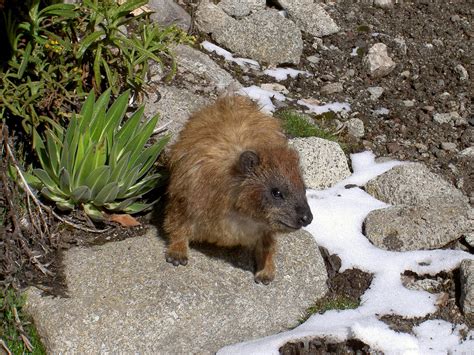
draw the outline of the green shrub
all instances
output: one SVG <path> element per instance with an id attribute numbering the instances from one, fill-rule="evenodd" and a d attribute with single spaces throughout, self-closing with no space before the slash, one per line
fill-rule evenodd
<path id="1" fill-rule="evenodd" d="M 41 125 L 48 127 L 55 124 L 66 125 L 72 112 L 76 111 L 86 95 L 92 88 L 98 94 L 110 87 L 115 96 L 129 88 L 134 92 L 134 97 L 143 89 L 150 60 L 160 63 L 170 78 L 175 72 L 175 61 L 170 47 L 178 43 L 192 42 L 192 38 L 176 27 L 160 28 L 157 24 L 150 23 L 145 13 L 132 17 L 131 12 L 148 2 L 144 0 L 129 0 L 119 6 L 115 0 L 84 0 L 81 5 L 63 4 L 54 4 L 41 9 L 39 0 L 33 0 L 30 9 L 27 21 L 19 22 L 11 10 L 4 16 L 5 31 L 13 54 L 6 69 L 0 72 L 0 119 L 21 119 L 23 128 L 31 136 L 34 129 Z"/>
<path id="2" fill-rule="evenodd" d="M 107 111 L 111 90 L 107 90 L 96 101 L 93 92 L 90 93 L 79 115 L 73 115 L 66 130 L 59 128 L 46 130 L 44 139 L 35 131 L 37 144 L 35 149 L 41 165 L 41 169 L 34 169 L 29 177 L 31 184 L 39 190 L 43 196 L 54 202 L 59 209 L 68 211 L 78 207 L 94 220 L 100 220 L 104 218 L 103 212 L 123 212 L 133 214 L 144 210 L 154 204 L 137 201 L 157 186 L 161 174 L 151 173 L 151 168 L 170 137 L 165 137 L 154 144 L 145 148 L 146 144 L 153 132 L 158 120 L 157 115 L 142 125 L 143 107 L 134 112 L 125 123 L 121 125 L 128 107 L 129 91 L 121 95 Z"/>

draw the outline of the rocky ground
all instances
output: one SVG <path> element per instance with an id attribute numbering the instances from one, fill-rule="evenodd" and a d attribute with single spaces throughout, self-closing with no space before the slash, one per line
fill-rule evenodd
<path id="1" fill-rule="evenodd" d="M 386 181 L 364 187 L 375 197 L 395 205 L 396 211 L 387 209 L 379 219 L 383 221 L 398 216 L 397 238 L 393 238 L 393 231 L 385 231 L 374 215 L 370 216 L 374 222 L 365 223 L 365 231 L 373 244 L 388 250 L 411 250 L 419 248 L 455 248 L 472 252 L 472 213 L 469 206 L 474 204 L 474 118 L 471 111 L 474 50 L 472 20 L 474 11 L 468 2 L 418 1 L 405 1 L 395 4 L 390 1 L 363 1 L 356 3 L 352 1 L 324 2 L 317 11 L 326 22 L 315 28 L 306 26 L 294 1 L 241 1 L 236 7 L 235 2 L 223 0 L 221 5 L 208 4 L 209 19 L 198 1 L 178 1 L 180 7 L 171 1 L 150 1 L 151 5 L 163 7 L 162 17 L 154 19 L 164 23 L 175 22 L 197 36 L 196 50 L 181 47 L 177 49 L 178 73 L 173 82 L 164 85 L 159 70 L 152 73 L 146 103 L 148 113 L 160 112 L 168 129 L 175 134 L 191 112 L 224 93 L 239 91 L 243 87 L 271 85 L 287 96 L 285 101 L 273 100 L 277 111 L 291 109 L 306 113 L 312 123 L 335 133 L 346 154 L 370 149 L 378 156 L 424 163 L 411 171 L 399 171 Z M 402 277 L 406 286 L 445 295 L 439 311 L 423 319 L 407 319 L 395 316 L 382 317 L 393 329 L 410 333 L 413 326 L 427 319 L 444 319 L 455 324 L 472 324 L 471 318 L 461 311 L 460 286 L 468 281 L 470 265 L 460 271 L 448 272 L 429 277 L 408 273 Z M 323 253 L 328 273 L 329 299 L 341 295 L 356 301 L 371 283 L 372 275 L 355 270 L 339 273 L 340 263 L 337 256 Z M 218 44 L 238 56 L 254 59 L 269 67 L 290 67 L 311 74 L 279 81 L 248 65 L 242 66 L 202 49 L 200 43 L 205 40 Z M 337 345 L 319 338 L 285 345 L 279 352 L 286 354 L 369 352 L 369 346 L 355 339 Z M 309 186 L 315 188 L 332 185 L 350 174 L 344 154 L 327 143 L 313 143 L 326 154 L 307 165 L 323 169 L 331 162 L 342 162 L 341 166 L 326 175 L 314 172 L 320 180 Z M 74 255 L 83 252 L 74 251 L 67 256 L 71 262 L 69 267 L 57 266 L 57 279 L 45 287 L 46 292 L 67 294 L 66 280 L 60 276 L 74 271 L 73 266 L 85 267 Z M 350 103 L 351 110 L 346 112 L 315 114 L 297 100 L 323 104 L 333 102 Z M 115 231 L 98 238 L 84 235 L 72 237 L 68 246 L 98 244 L 123 238 L 120 232 Z M 55 300 L 41 300 L 38 293 L 33 293 L 33 300 L 47 308 L 31 311 L 45 324 L 52 320 L 44 310 L 55 307 Z M 264 29 L 267 16 L 281 25 L 267 27 L 274 36 L 266 38 L 263 29 L 253 36 L 248 35 L 256 23 Z M 412 215 L 414 210 L 430 227 L 435 223 L 448 227 L 427 229 L 402 216 Z M 409 239 L 416 227 L 419 234 L 436 234 L 436 238 L 428 240 L 421 246 Z M 259 8 L 275 12 L 285 10 L 291 21 L 277 14 L 250 19 Z M 386 186 L 399 184 L 401 175 L 412 189 L 387 191 Z M 286 320 L 257 334 L 262 336 L 290 326 Z M 70 286 L 72 295 L 82 302 L 83 288 Z M 285 47 L 278 53 L 266 50 L 274 41 Z M 127 237 L 143 234 L 144 228 L 127 232 Z M 138 310 L 142 305 L 138 302 L 125 304 L 132 310 Z M 295 315 L 308 305 L 301 301 L 294 310 Z M 143 278 L 150 285 L 160 282 L 143 274 Z M 390 194 L 403 197 L 395 201 L 384 200 Z M 92 253 L 107 253 L 99 245 Z M 87 313 L 83 318 L 92 324 L 100 320 L 90 319 Z M 233 37 L 244 38 L 243 43 L 233 43 Z M 66 301 L 57 301 L 67 309 L 72 306 Z M 436 176 L 432 179 L 429 171 L 439 174 L 445 181 Z M 278 36 L 278 29 L 285 29 L 285 35 Z M 90 275 L 85 284 L 94 282 L 94 277 Z M 49 336 L 57 334 L 40 327 Z M 159 272 L 147 264 L 145 270 Z M 57 341 L 51 349 L 62 349 Z M 110 265 L 120 262 L 111 256 Z M 107 298 L 106 305 L 116 311 Z M 165 276 L 170 277 L 168 269 L 164 269 Z M 447 212 L 435 214 L 434 209 Z M 174 322 L 172 315 L 166 322 Z M 157 262 L 150 256 L 147 261 Z M 241 21 L 247 21 L 242 29 Z"/>

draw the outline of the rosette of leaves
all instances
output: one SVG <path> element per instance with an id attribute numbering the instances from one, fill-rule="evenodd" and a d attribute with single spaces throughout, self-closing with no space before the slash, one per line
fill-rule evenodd
<path id="1" fill-rule="evenodd" d="M 46 130 L 44 139 L 34 130 L 38 144 L 35 148 L 42 168 L 33 170 L 32 184 L 47 198 L 55 203 L 60 210 L 69 211 L 76 208 L 82 208 L 87 215 L 96 221 L 104 219 L 104 212 L 120 212 L 132 214 L 140 212 L 150 207 L 155 201 L 146 203 L 139 201 L 142 197 L 156 187 L 162 175 L 151 171 L 154 163 L 169 139 L 167 135 L 154 144 L 145 147 L 157 123 L 158 115 L 142 124 L 143 106 L 136 111 L 122 125 L 128 106 L 129 92 L 122 93 L 107 111 L 111 90 L 107 90 L 96 100 L 92 91 L 85 102 L 79 115 L 73 115 L 67 129 Z"/>

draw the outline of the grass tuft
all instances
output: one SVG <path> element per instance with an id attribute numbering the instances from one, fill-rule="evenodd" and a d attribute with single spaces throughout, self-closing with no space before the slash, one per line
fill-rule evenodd
<path id="1" fill-rule="evenodd" d="M 11 352 L 13 354 L 26 354 L 45 355 L 46 351 L 32 322 L 22 309 L 25 303 L 25 298 L 12 288 L 0 291 L 0 337 Z M 30 341 L 32 350 L 30 351 L 24 341 Z M 22 339 L 22 329 L 24 333 L 25 340 Z M 0 354 L 3 349 L 0 344 Z"/>
<path id="2" fill-rule="evenodd" d="M 275 115 L 282 120 L 282 126 L 284 130 L 289 136 L 294 137 L 312 137 L 312 136 L 334 141 L 338 140 L 334 135 L 327 131 L 314 125 L 307 121 L 303 115 L 294 111 L 288 110 L 282 111 Z"/>
<path id="3" fill-rule="evenodd" d="M 326 297 L 320 300 L 313 306 L 307 309 L 306 314 L 299 322 L 303 323 L 312 315 L 317 313 L 321 314 L 327 311 L 332 310 L 340 310 L 353 309 L 357 308 L 360 304 L 359 300 L 355 300 L 344 296 L 337 296 L 333 298 Z"/>

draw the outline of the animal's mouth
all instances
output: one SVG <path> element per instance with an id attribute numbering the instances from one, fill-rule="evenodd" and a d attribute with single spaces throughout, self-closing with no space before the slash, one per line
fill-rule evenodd
<path id="1" fill-rule="evenodd" d="M 294 226 L 286 223 L 286 222 L 279 220 L 278 222 L 282 225 L 289 229 L 293 230 L 297 230 L 300 229 L 300 226 Z"/>

